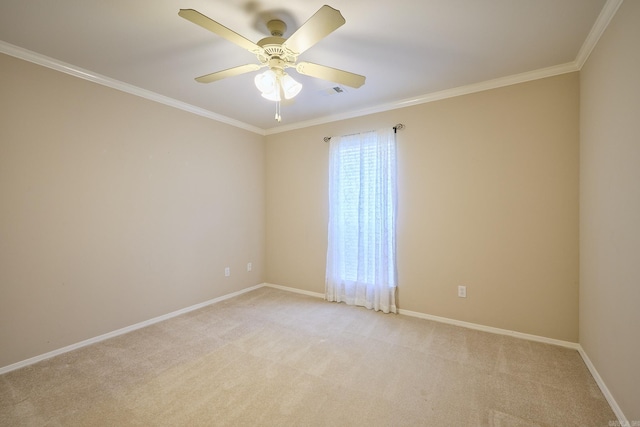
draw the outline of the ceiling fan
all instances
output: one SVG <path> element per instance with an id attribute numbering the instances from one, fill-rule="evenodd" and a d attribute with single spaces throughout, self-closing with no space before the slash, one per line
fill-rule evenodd
<path id="1" fill-rule="evenodd" d="M 339 10 L 324 5 L 288 38 L 282 38 L 287 26 L 282 20 L 274 19 L 266 24 L 271 35 L 255 43 L 193 9 L 180 9 L 178 15 L 230 41 L 256 55 L 260 64 L 247 64 L 208 74 L 195 78 L 199 83 L 208 83 L 268 67 L 267 71 L 256 76 L 255 83 L 264 98 L 277 102 L 276 107 L 276 121 L 281 120 L 279 103 L 283 99 L 291 99 L 299 93 L 302 86 L 284 71 L 288 68 L 293 68 L 301 74 L 357 88 L 364 84 L 365 76 L 309 62 L 297 62 L 297 57 L 341 26 L 346 22 Z"/>

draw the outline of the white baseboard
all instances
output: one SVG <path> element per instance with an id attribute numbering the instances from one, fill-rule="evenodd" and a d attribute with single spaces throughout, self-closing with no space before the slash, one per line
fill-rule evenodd
<path id="1" fill-rule="evenodd" d="M 254 290 L 263 287 L 265 284 L 260 284 L 228 294 L 197 304 L 163 315 L 141 322 L 110 332 L 73 344 L 9 365 L 0 368 L 0 375 L 56 356 L 71 351 L 111 338 L 128 333 L 147 326 L 199 309 L 204 307 Z"/>
<path id="2" fill-rule="evenodd" d="M 630 426 L 629 422 L 626 418 L 586 353 L 580 344 L 572 342 L 540 336 L 473 323 L 407 310 L 399 309 L 399 314 L 420 318 L 486 332 L 510 336 L 532 341 L 556 345 L 577 350 L 611 407 L 618 420 L 621 427 Z M 324 299 L 324 294 L 313 292 L 267 283 L 264 286 Z"/>
<path id="3" fill-rule="evenodd" d="M 400 314 L 439 322 L 492 333 L 511 336 L 528 340 L 557 345 L 578 350 L 580 345 L 577 343 L 549 338 L 515 331 L 497 328 L 458 320 L 442 317 L 401 309 L 397 312 Z M 322 293 L 313 292 L 264 282 L 264 286 L 324 299 L 325 295 Z"/>
<path id="4" fill-rule="evenodd" d="M 59 355 L 68 352 L 154 324 L 237 296 L 263 287 L 267 287 L 323 299 L 325 294 L 268 283 L 262 283 L 194 305 L 101 335 L 37 356 L 0 368 L 0 375 Z M 578 351 L 619 421 L 621 426 L 630 426 L 628 421 L 586 353 L 580 344 L 571 342 L 477 324 L 423 313 L 400 309 L 399 314 L 453 325 L 497 334 L 506 335 L 527 340 L 551 344 L 574 349 Z"/>
<path id="5" fill-rule="evenodd" d="M 631 426 L 630 422 L 627 419 L 611 393 L 588 356 L 585 350 L 579 345 L 578 351 L 598 386 L 607 400 L 618 420 L 620 427 L 627 427 Z"/>
<path id="6" fill-rule="evenodd" d="M 325 295 L 322 293 L 313 292 L 299 289 L 290 287 L 283 286 L 269 283 L 264 283 L 263 286 L 273 288 L 286 291 L 305 295 L 323 299 L 325 298 Z"/>
<path id="7" fill-rule="evenodd" d="M 400 309 L 399 314 L 420 318 L 453 325 L 486 332 L 497 334 L 510 336 L 527 340 L 551 344 L 578 350 L 580 344 L 572 342 L 561 340 L 510 330 L 504 329 L 453 319 Z"/>

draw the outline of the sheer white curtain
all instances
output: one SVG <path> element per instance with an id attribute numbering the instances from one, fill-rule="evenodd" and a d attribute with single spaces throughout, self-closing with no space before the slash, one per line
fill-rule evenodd
<path id="1" fill-rule="evenodd" d="M 397 276 L 396 269 L 396 241 L 395 237 L 396 221 L 396 141 L 394 129 L 390 128 L 382 130 L 332 138 L 330 144 L 329 206 L 330 210 L 326 275 L 326 300 L 343 302 L 385 312 L 396 312 L 395 296 Z"/>

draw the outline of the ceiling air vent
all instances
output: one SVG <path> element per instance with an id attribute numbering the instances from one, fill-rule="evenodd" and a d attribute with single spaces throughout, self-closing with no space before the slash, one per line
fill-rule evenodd
<path id="1" fill-rule="evenodd" d="M 320 91 L 320 94 L 327 96 L 333 95 L 342 94 L 347 92 L 347 89 L 343 86 L 339 85 L 335 85 Z"/>

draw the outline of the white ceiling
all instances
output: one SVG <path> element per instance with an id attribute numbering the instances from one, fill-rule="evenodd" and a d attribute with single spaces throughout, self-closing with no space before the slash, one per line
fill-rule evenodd
<path id="1" fill-rule="evenodd" d="M 550 75 L 575 69 L 582 48 L 602 23 L 598 16 L 613 0 L 600 0 L 394 0 L 385 2 L 366 0 L 181 0 L 1 0 L 0 5 L 0 51 L 29 59 L 134 92 L 138 89 L 144 96 L 178 101 L 184 107 L 258 132 L 269 133 L 424 101 L 434 94 L 497 79 L 504 82 L 529 76 Z M 288 23 L 287 37 L 326 2 L 343 13 L 347 23 L 299 56 L 299 60 L 313 62 L 365 75 L 368 80 L 360 89 L 345 88 L 345 93 L 327 96 L 324 92 L 336 84 L 290 72 L 304 87 L 293 104 L 283 106 L 281 124 L 274 121 L 274 103 L 263 99 L 253 83 L 254 72 L 207 84 L 194 82 L 197 76 L 257 61 L 255 56 L 232 43 L 178 16 L 179 8 L 193 8 L 255 42 L 266 36 L 265 17 L 279 17 Z"/>

